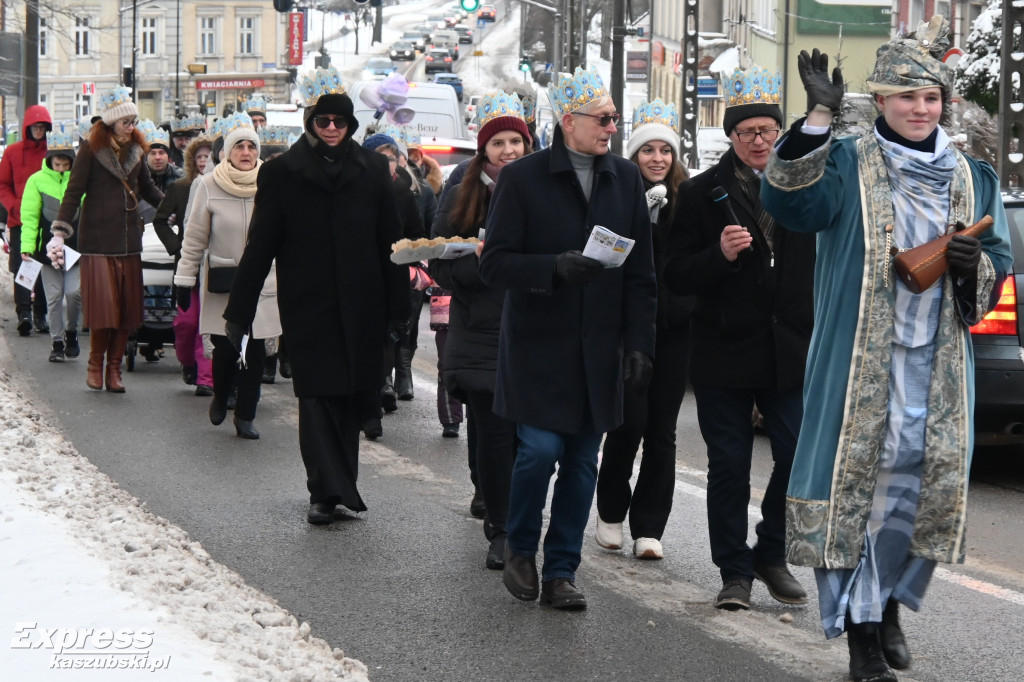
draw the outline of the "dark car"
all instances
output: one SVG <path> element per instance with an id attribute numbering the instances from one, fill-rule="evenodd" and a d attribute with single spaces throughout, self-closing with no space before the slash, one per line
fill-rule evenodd
<path id="1" fill-rule="evenodd" d="M 390 47 L 389 56 L 392 61 L 407 60 L 412 60 L 416 58 L 416 48 L 411 42 L 401 41 L 397 41 Z"/>
<path id="2" fill-rule="evenodd" d="M 478 12 L 478 20 L 493 22 L 496 20 L 496 8 L 491 5 L 482 5 Z"/>
<path id="3" fill-rule="evenodd" d="M 389 58 L 370 58 L 364 68 L 364 80 L 382 79 L 391 73 L 397 71 L 397 69 Z"/>
<path id="4" fill-rule="evenodd" d="M 1001 295 L 995 309 L 981 322 L 971 329 L 975 358 L 975 442 L 979 445 L 994 445 L 1024 443 L 1024 331 L 1019 323 L 1024 313 L 1024 304 L 1017 294 L 1024 286 L 1024 191 L 1003 194 L 1003 200 L 1009 227 L 1014 263 L 1013 271 L 1003 284 Z"/>
<path id="5" fill-rule="evenodd" d="M 402 41 L 411 43 L 417 51 L 424 51 L 428 39 L 420 30 L 410 30 L 403 33 L 400 40 Z"/>
<path id="6" fill-rule="evenodd" d="M 459 40 L 460 44 L 473 44 L 473 31 L 467 26 L 462 24 L 458 24 L 451 28 L 459 34 Z"/>
<path id="7" fill-rule="evenodd" d="M 426 52 L 424 60 L 424 72 L 429 74 L 440 71 L 451 72 L 453 62 L 452 58 L 447 49 L 431 49 Z"/>
<path id="8" fill-rule="evenodd" d="M 455 91 L 459 102 L 462 102 L 463 98 L 463 84 L 459 75 L 451 73 L 437 73 L 432 77 L 432 82 L 451 86 Z"/>

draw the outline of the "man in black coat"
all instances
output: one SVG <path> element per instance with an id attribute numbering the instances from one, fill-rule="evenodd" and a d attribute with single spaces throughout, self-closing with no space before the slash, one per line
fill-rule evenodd
<path id="1" fill-rule="evenodd" d="M 491 202 L 479 272 L 485 284 L 507 290 L 501 326 L 494 412 L 516 424 L 520 442 L 512 475 L 503 582 L 518 599 L 533 600 L 542 592 L 542 602 L 561 609 L 585 609 L 586 600 L 574 582 L 596 483 L 597 454 L 603 433 L 620 425 L 623 418 L 623 390 L 635 390 L 647 385 L 654 351 L 656 294 L 650 221 L 641 178 L 637 166 L 608 152 L 608 139 L 614 134 L 619 116 L 597 73 L 578 69 L 572 79 L 565 78 L 552 95 L 561 119 L 552 147 L 518 160 L 501 170 Z M 607 268 L 580 253 L 596 223 L 636 242 L 622 267 Z M 535 559 L 548 487 L 557 462 L 558 473 L 544 545 L 543 590 L 539 590 Z M 577 90 L 579 97 L 562 99 L 568 88 Z"/>
<path id="2" fill-rule="evenodd" d="M 351 142 L 358 125 L 350 98 L 341 92 L 316 93 L 304 112 L 305 134 L 284 154 L 262 165 L 248 242 L 239 266 L 225 314 L 227 335 L 238 345 L 252 321 L 265 277 L 276 258 L 279 306 L 283 331 L 288 340 L 294 390 L 299 402 L 299 445 L 306 469 L 311 505 L 306 519 L 313 524 L 331 523 L 338 503 L 356 512 L 366 508 L 356 488 L 359 438 L 368 392 L 375 392 L 379 384 L 380 354 L 390 331 L 401 328 L 410 315 L 407 268 L 390 262 L 391 245 L 401 237 L 395 195 L 386 158 Z"/>
<path id="3" fill-rule="evenodd" d="M 749 608 L 751 584 L 755 577 L 763 581 L 774 598 L 788 604 L 805 604 L 807 594 L 785 566 L 785 496 L 801 421 L 804 368 L 812 326 L 812 298 L 815 237 L 787 231 L 762 210 L 759 197 L 760 176 L 784 120 L 778 103 L 778 81 L 757 66 L 745 73 L 738 69 L 730 78 L 724 127 L 733 144 L 717 165 L 680 186 L 669 259 L 665 271 L 666 285 L 677 294 L 697 294 L 691 317 L 691 351 L 690 380 L 694 389 L 699 424 L 709 458 L 707 506 L 712 559 L 719 568 L 724 583 L 714 606 L 731 610 Z M 750 495 L 749 476 L 753 444 L 752 408 L 756 406 L 764 416 L 775 466 L 761 504 L 762 520 L 756 527 L 758 541 L 752 550 L 747 544 L 747 511 Z"/>

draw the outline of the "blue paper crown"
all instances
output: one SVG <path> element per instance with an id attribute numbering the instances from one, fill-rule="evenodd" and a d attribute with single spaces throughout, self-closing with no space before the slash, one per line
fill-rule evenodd
<path id="1" fill-rule="evenodd" d="M 309 72 L 299 78 L 299 89 L 304 99 L 305 107 L 314 106 L 321 96 L 332 94 L 346 94 L 346 89 L 337 70 L 333 66 L 326 69 L 319 67 L 314 71 Z"/>
<path id="2" fill-rule="evenodd" d="M 726 79 L 725 95 L 727 107 L 751 104 L 781 104 L 781 73 L 772 73 L 762 67 L 755 65 L 745 70 L 737 68 Z"/>
<path id="3" fill-rule="evenodd" d="M 288 128 L 281 126 L 263 126 L 258 131 L 261 148 L 268 146 L 286 146 L 288 143 Z"/>
<path id="4" fill-rule="evenodd" d="M 104 92 L 100 98 L 100 110 L 106 110 L 131 101 L 131 88 L 124 86 L 115 86 L 112 90 Z"/>
<path id="5" fill-rule="evenodd" d="M 191 115 L 184 115 L 177 118 L 172 118 L 170 124 L 172 133 L 176 133 L 183 132 L 191 134 L 195 128 L 195 118 Z"/>
<path id="6" fill-rule="evenodd" d="M 93 126 L 91 114 L 80 117 L 78 124 L 78 134 L 82 139 L 86 139 Z"/>
<path id="7" fill-rule="evenodd" d="M 678 129 L 679 117 L 674 103 L 666 103 L 659 98 L 649 102 L 641 102 L 633 111 L 633 129 L 648 123 L 656 123 L 664 125 L 674 130 Z"/>
<path id="8" fill-rule="evenodd" d="M 510 117 L 525 121 L 524 108 L 519 96 L 514 93 L 510 94 L 503 91 L 498 91 L 482 97 L 478 105 L 479 117 L 479 123 L 480 129 L 492 120 L 502 117 Z"/>
<path id="9" fill-rule="evenodd" d="M 588 70 L 577 67 L 573 75 L 561 74 L 557 84 L 548 88 L 549 99 L 553 108 L 560 117 L 578 110 L 583 106 L 608 94 L 603 82 L 595 67 Z"/>
<path id="10" fill-rule="evenodd" d="M 78 128 L 74 122 L 59 122 L 59 130 L 55 127 L 51 130 L 46 132 L 47 147 L 47 151 L 74 150 L 75 132 Z"/>
<path id="11" fill-rule="evenodd" d="M 233 131 L 244 127 L 254 129 L 254 125 L 248 113 L 240 111 L 234 113 L 227 117 L 220 120 L 221 126 L 221 134 L 225 137 Z"/>
<path id="12" fill-rule="evenodd" d="M 152 121 L 147 119 L 139 122 L 137 128 L 144 134 L 147 145 L 151 146 L 155 144 L 161 144 L 170 149 L 170 137 L 167 131 L 157 127 Z"/>
<path id="13" fill-rule="evenodd" d="M 299 140 L 300 134 L 296 133 L 292 133 L 288 135 L 287 142 L 288 146 L 290 147 L 296 143 Z"/>
<path id="14" fill-rule="evenodd" d="M 251 114 L 253 112 L 265 114 L 267 110 L 267 106 L 270 100 L 266 95 L 261 93 L 259 94 L 255 94 L 244 102 L 242 105 L 241 110 Z"/>
<path id="15" fill-rule="evenodd" d="M 537 96 L 535 92 L 533 90 L 527 94 L 520 97 L 523 108 L 523 117 L 525 122 L 528 123 L 535 121 L 536 107 Z"/>

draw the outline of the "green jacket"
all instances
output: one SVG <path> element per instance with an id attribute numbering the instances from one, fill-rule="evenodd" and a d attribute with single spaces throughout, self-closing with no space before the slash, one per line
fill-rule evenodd
<path id="1" fill-rule="evenodd" d="M 21 210 L 22 217 L 21 243 L 19 252 L 32 254 L 35 259 L 45 264 L 50 262 L 44 251 L 52 236 L 50 225 L 56 218 L 70 178 L 70 171 L 58 172 L 51 169 L 48 164 L 48 159 L 44 159 L 42 168 L 28 178 L 24 191 Z M 75 234 L 65 240 L 65 244 L 72 248 L 77 248 L 77 228 Z M 72 224 L 76 227 L 80 211 L 75 214 Z"/>

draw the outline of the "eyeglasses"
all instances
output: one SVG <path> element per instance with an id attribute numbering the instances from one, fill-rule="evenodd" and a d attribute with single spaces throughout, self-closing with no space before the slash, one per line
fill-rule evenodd
<path id="1" fill-rule="evenodd" d="M 573 112 L 574 115 L 585 116 L 591 118 L 596 119 L 601 127 L 607 127 L 610 123 L 618 126 L 621 118 L 619 113 L 608 114 L 599 116 L 580 112 Z"/>
<path id="2" fill-rule="evenodd" d="M 734 131 L 739 141 L 745 143 L 752 143 L 759 135 L 765 143 L 770 143 L 776 140 L 780 132 L 780 129 L 767 129 L 769 130 L 757 131 L 743 131 L 745 132 Z"/>
<path id="3" fill-rule="evenodd" d="M 348 125 L 347 119 L 341 118 L 331 118 L 328 116 L 315 116 L 313 120 L 316 127 L 322 129 L 326 129 L 330 127 L 332 123 L 337 130 L 347 129 Z"/>
<path id="4" fill-rule="evenodd" d="M 127 127 L 134 127 L 138 125 L 139 119 L 135 118 L 136 119 L 123 119 L 116 122 L 120 123 Z"/>

